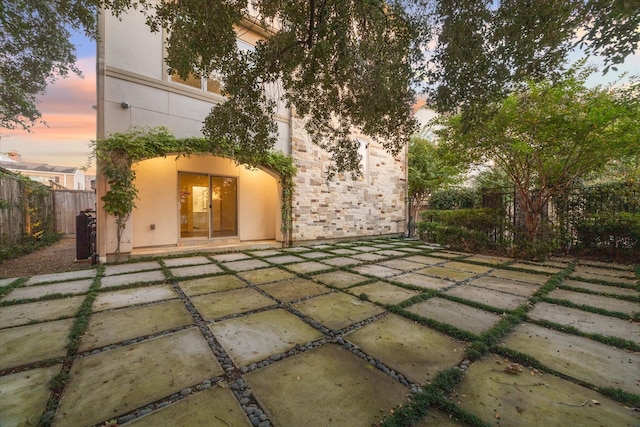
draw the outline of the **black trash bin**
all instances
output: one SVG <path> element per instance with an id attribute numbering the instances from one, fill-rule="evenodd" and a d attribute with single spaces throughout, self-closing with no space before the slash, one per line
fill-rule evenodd
<path id="1" fill-rule="evenodd" d="M 80 212 L 76 217 L 76 260 L 86 260 L 91 258 L 92 263 L 94 262 L 95 242 L 95 211 L 87 209 Z"/>

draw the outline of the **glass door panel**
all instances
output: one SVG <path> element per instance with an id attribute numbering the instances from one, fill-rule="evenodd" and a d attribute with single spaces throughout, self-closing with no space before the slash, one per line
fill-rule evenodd
<path id="1" fill-rule="evenodd" d="M 210 209 L 209 186 L 209 175 L 186 173 L 179 173 L 180 230 L 180 238 L 199 237 L 209 238 L 210 234 Z"/>
<path id="2" fill-rule="evenodd" d="M 211 180 L 212 232 L 212 237 L 237 236 L 237 178 L 233 177 L 220 177 L 212 176 Z"/>

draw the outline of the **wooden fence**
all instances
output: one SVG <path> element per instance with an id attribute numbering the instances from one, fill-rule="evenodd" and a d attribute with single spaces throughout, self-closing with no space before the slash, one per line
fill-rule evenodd
<path id="1" fill-rule="evenodd" d="M 54 224 L 55 232 L 67 235 L 74 235 L 76 231 L 76 227 L 75 222 L 76 216 L 80 211 L 88 209 L 95 209 L 95 205 L 96 201 L 95 192 L 91 190 L 52 190 L 55 219 Z"/>
<path id="2" fill-rule="evenodd" d="M 95 195 L 94 191 L 68 190 L 55 190 L 24 177 L 0 168 L 0 246 L 12 246 L 21 244 L 25 239 L 36 238 L 45 233 L 61 233 L 67 235 L 75 235 L 75 217 L 81 210 L 90 209 L 95 209 Z"/>

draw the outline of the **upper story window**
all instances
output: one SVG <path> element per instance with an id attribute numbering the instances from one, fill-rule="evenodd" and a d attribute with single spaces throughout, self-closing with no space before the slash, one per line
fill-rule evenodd
<path id="1" fill-rule="evenodd" d="M 208 76 L 198 77 L 192 74 L 189 75 L 187 79 L 183 79 L 177 74 L 171 74 L 169 77 L 170 81 L 189 86 L 207 93 L 221 94 L 224 84 L 221 74 L 214 72 Z M 242 51 L 254 51 L 254 46 L 241 40 L 236 40 L 238 49 Z"/>

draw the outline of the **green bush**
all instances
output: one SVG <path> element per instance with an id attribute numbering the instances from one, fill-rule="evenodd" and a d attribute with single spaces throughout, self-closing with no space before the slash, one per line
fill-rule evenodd
<path id="1" fill-rule="evenodd" d="M 613 250 L 640 251 L 640 214 L 636 213 L 631 213 L 623 212 L 614 216 L 601 213 L 582 220 L 577 224 L 576 229 L 580 245 L 587 248 L 601 248 Z"/>
<path id="2" fill-rule="evenodd" d="M 418 231 L 421 239 L 443 245 L 453 249 L 473 252 L 495 247 L 495 239 L 491 239 L 500 223 L 500 214 L 498 210 L 485 208 L 481 209 L 437 210 L 422 211 L 422 220 L 418 225 Z"/>
<path id="3" fill-rule="evenodd" d="M 436 210 L 446 210 L 469 209 L 480 207 L 482 201 L 480 195 L 476 190 L 468 188 L 449 188 L 434 192 L 429 199 L 429 209 Z"/>

